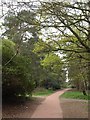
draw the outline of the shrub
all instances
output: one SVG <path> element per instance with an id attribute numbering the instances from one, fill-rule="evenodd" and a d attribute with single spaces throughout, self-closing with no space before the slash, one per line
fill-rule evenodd
<path id="1" fill-rule="evenodd" d="M 15 45 L 12 41 L 8 40 L 3 40 L 2 45 L 3 46 L 2 49 L 2 53 L 3 53 L 2 57 L 3 61 L 2 72 L 2 92 L 3 98 L 6 97 L 12 97 L 16 96 L 15 97 L 19 95 L 24 96 L 27 94 L 31 94 L 34 88 L 34 82 L 31 77 L 31 65 L 30 58 L 29 58 L 25 56 L 23 56 L 19 54 L 13 59 L 12 60 L 9 64 L 5 65 L 6 61 L 7 63 L 9 59 L 10 60 L 11 57 L 14 56 L 15 52 Z"/>

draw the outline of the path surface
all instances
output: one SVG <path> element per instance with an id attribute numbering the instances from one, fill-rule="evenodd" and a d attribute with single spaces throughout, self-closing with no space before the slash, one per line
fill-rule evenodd
<path id="1" fill-rule="evenodd" d="M 68 90 L 70 89 L 63 89 L 65 90 L 61 90 L 57 92 L 56 92 L 53 94 L 47 97 L 37 108 L 31 117 L 32 118 L 63 118 L 63 116 L 60 104 L 59 96 Z"/>

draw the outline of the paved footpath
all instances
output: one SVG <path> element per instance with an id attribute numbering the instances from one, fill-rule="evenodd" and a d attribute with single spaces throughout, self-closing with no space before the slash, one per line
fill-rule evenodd
<path id="1" fill-rule="evenodd" d="M 52 94 L 53 95 L 50 95 L 47 97 L 46 98 L 37 108 L 31 117 L 32 118 L 63 118 L 62 111 L 60 105 L 60 103 L 59 96 L 68 90 L 70 89 L 63 89 L 65 90 L 61 90 Z"/>

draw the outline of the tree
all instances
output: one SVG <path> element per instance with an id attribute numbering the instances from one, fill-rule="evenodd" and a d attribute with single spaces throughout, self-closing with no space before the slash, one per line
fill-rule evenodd
<path id="1" fill-rule="evenodd" d="M 46 54 L 44 59 L 42 61 L 41 59 L 41 64 L 46 72 L 46 80 L 44 82 L 45 87 L 49 88 L 50 87 L 54 89 L 60 89 L 61 87 L 62 86 L 63 86 L 64 81 L 65 83 L 66 78 L 65 73 L 64 75 L 65 71 L 63 68 L 63 63 L 60 58 L 59 56 L 54 53 L 49 53 L 51 54 Z"/>
<path id="2" fill-rule="evenodd" d="M 31 75 L 32 73 L 31 79 L 33 79 L 36 85 L 36 87 L 38 86 L 40 77 L 41 75 L 40 70 L 41 72 L 42 68 L 40 64 L 40 58 L 33 52 L 34 46 L 34 45 L 38 40 L 38 33 L 37 29 L 39 28 L 33 24 L 37 23 L 36 19 L 35 16 L 36 18 L 36 13 L 32 12 L 34 11 L 26 10 L 22 10 L 18 12 L 16 13 L 18 14 L 13 13 L 13 11 L 9 11 L 9 13 L 5 18 L 4 24 L 2 25 L 4 25 L 6 30 L 4 34 L 4 36 L 6 36 L 16 43 L 18 47 L 19 51 L 18 55 L 19 54 L 20 54 L 26 57 L 31 60 L 32 68 Z"/>
<path id="3" fill-rule="evenodd" d="M 69 76 L 69 81 L 71 81 L 74 86 L 76 86 L 77 89 L 82 91 L 86 91 L 87 89 L 88 84 L 87 73 L 87 67 L 85 65 L 84 60 L 77 59 L 75 60 L 74 58 L 74 61 L 69 61 L 68 64 L 68 69 L 69 73 L 68 78 Z"/>
<path id="4" fill-rule="evenodd" d="M 49 2 L 45 2 L 43 3 L 42 4 L 42 9 L 40 9 L 40 12 L 42 12 L 43 21 L 41 23 L 42 28 L 48 29 L 51 28 L 56 28 L 54 29 L 58 30 L 58 34 L 53 34 L 54 36 L 58 38 L 62 41 L 62 38 L 66 39 L 66 41 L 65 43 L 69 44 L 68 46 L 72 44 L 76 45 L 78 49 L 64 49 L 67 51 L 77 52 L 80 53 L 84 52 L 86 53 L 90 53 L 89 40 L 89 25 L 90 23 L 89 18 L 88 16 L 90 11 L 89 8 L 89 2 L 83 3 L 85 2 L 72 2 L 71 4 L 68 2 L 53 2 L 47 3 Z M 59 48 L 56 50 L 62 50 L 62 48 L 59 43 Z M 76 39 L 73 39 L 74 38 Z"/>
<path id="5" fill-rule="evenodd" d="M 70 57 L 73 57 L 73 55 L 77 56 L 79 58 L 85 59 L 85 60 L 86 64 L 87 62 L 89 63 L 85 65 L 89 66 L 88 67 L 88 72 L 86 72 L 88 76 L 88 84 L 90 87 L 90 67 L 89 69 L 90 63 L 90 28 L 90 22 L 89 18 L 90 12 L 89 5 L 89 1 L 87 2 L 78 2 L 74 1 L 76 2 L 44 2 L 40 5 L 43 7 L 39 11 L 42 16 L 41 27 L 46 30 L 48 29 L 47 35 L 49 39 L 55 42 L 55 45 L 56 43 L 58 47 L 57 47 L 51 50 L 56 51 L 60 51 L 60 53 L 64 53 L 68 52 L 70 53 Z M 53 30 L 50 31 L 53 27 L 56 32 L 53 33 Z"/>
<path id="6" fill-rule="evenodd" d="M 35 16 L 36 18 L 36 13 L 32 12 L 28 10 L 22 10 L 16 13 L 12 12 L 14 11 L 9 11 L 9 12 L 5 18 L 4 21 L 3 26 L 5 26 L 5 30 L 6 30 L 3 34 L 3 35 L 8 37 L 10 39 L 17 43 L 19 43 L 19 44 L 23 42 L 32 40 L 33 37 L 35 42 L 36 41 L 38 40 L 37 31 L 37 29 L 35 25 L 33 24 L 37 23 L 36 19 Z"/>

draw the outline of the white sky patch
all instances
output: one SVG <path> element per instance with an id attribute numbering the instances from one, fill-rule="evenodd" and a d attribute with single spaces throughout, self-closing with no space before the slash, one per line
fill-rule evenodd
<path id="1" fill-rule="evenodd" d="M 58 36 L 59 34 L 61 32 L 56 29 L 52 27 L 48 28 L 41 29 L 41 33 L 42 33 L 40 36 L 40 38 L 43 38 L 45 42 L 48 38 L 49 42 L 51 38 L 51 40 L 58 40 L 56 38 L 57 34 Z M 53 33 L 53 37 L 52 35 Z"/>
<path id="2" fill-rule="evenodd" d="M 33 2 L 31 1 L 35 2 L 39 1 L 44 2 L 64 2 L 62 1 L 66 2 L 64 1 L 69 2 L 88 2 L 88 0 L 1 0 L 0 3 L 2 2 L 6 3 L 10 2 L 14 3 L 15 2 Z"/>
<path id="3" fill-rule="evenodd" d="M 68 75 L 68 69 L 66 72 L 66 82 L 70 81 L 69 80 Z"/>
<path id="4" fill-rule="evenodd" d="M 64 54 L 62 54 L 59 52 L 54 53 L 59 56 L 61 58 L 63 58 Z"/>

